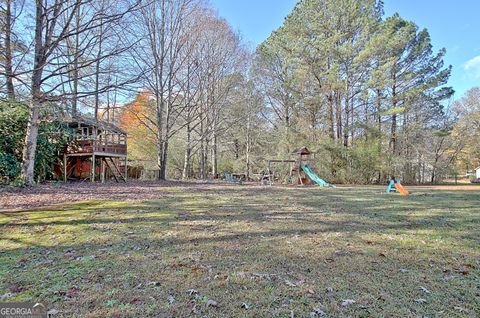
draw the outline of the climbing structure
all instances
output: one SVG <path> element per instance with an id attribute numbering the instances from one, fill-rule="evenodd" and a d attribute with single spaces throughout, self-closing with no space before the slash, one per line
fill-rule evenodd
<path id="1" fill-rule="evenodd" d="M 297 155 L 296 165 L 296 170 L 298 174 L 298 184 L 305 185 L 310 185 L 315 183 L 321 187 L 329 187 L 330 185 L 326 181 L 322 179 L 316 174 L 312 168 L 315 161 L 313 157 L 313 153 L 309 151 L 305 146 L 294 151 Z"/>
<path id="2" fill-rule="evenodd" d="M 296 154 L 298 158 L 287 160 L 268 160 L 268 169 L 262 179 L 263 183 L 272 185 L 277 176 L 272 170 L 272 163 L 280 164 L 284 163 L 289 164 L 290 168 L 286 175 L 282 178 L 289 181 L 287 183 L 293 183 L 296 176 L 297 184 L 302 185 L 309 185 L 316 184 L 322 187 L 329 187 L 331 185 L 317 175 L 314 170 L 314 162 L 313 153 L 309 151 L 305 146 L 294 150 L 292 154 Z"/>

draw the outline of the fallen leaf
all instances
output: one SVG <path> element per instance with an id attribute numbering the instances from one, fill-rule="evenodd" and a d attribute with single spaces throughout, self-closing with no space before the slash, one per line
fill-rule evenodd
<path id="1" fill-rule="evenodd" d="M 199 293 L 198 292 L 198 291 L 194 289 L 190 289 L 186 292 L 191 296 Z"/>
<path id="2" fill-rule="evenodd" d="M 326 290 L 327 296 L 329 297 L 333 297 L 334 295 L 334 289 L 332 287 L 328 287 Z"/>
<path id="3" fill-rule="evenodd" d="M 210 299 L 209 299 L 206 304 L 206 307 L 219 307 L 219 305 L 217 301 Z"/>
<path id="4" fill-rule="evenodd" d="M 343 307 L 351 305 L 355 303 L 355 300 L 349 299 L 345 299 L 347 300 L 342 300 L 341 306 L 345 306 Z"/>
<path id="5" fill-rule="evenodd" d="M 198 309 L 196 304 L 194 304 L 191 310 L 194 314 L 200 314 L 200 311 Z"/>
<path id="6" fill-rule="evenodd" d="M 312 318 L 313 317 L 326 317 L 326 312 L 325 312 L 319 308 L 318 307 L 314 307 L 311 313 Z"/>
<path id="7" fill-rule="evenodd" d="M 22 292 L 24 289 L 24 288 L 18 285 L 14 285 L 10 287 L 10 292 L 13 293 L 13 294 Z"/>
<path id="8" fill-rule="evenodd" d="M 3 299 L 8 298 L 14 295 L 12 294 L 14 293 L 8 292 L 0 296 L 0 299 Z"/>
<path id="9" fill-rule="evenodd" d="M 461 313 L 468 313 L 468 309 L 457 306 L 455 306 L 454 309 L 455 310 Z"/>
<path id="10" fill-rule="evenodd" d="M 248 303 L 243 302 L 241 305 L 241 308 L 247 309 L 247 310 L 253 307 L 253 305 Z"/>
<path id="11" fill-rule="evenodd" d="M 422 304 L 427 303 L 427 300 L 423 298 L 417 298 L 416 300 L 415 298 L 415 302 Z"/>
<path id="12" fill-rule="evenodd" d="M 47 315 L 48 317 L 56 315 L 59 313 L 59 310 L 55 309 L 50 309 L 49 311 L 48 309 Z"/>
<path id="13" fill-rule="evenodd" d="M 430 293 L 430 292 L 426 287 L 420 286 L 420 288 L 419 286 L 420 290 L 426 293 Z"/>
<path id="14" fill-rule="evenodd" d="M 288 280 L 285 280 L 286 285 L 290 286 L 291 287 L 296 287 L 298 286 L 294 283 Z"/>
<path id="15" fill-rule="evenodd" d="M 78 286 L 74 286 L 70 288 L 66 293 L 66 297 L 71 298 L 77 297 L 76 296 L 79 290 L 79 287 Z"/>
<path id="16" fill-rule="evenodd" d="M 143 301 L 139 298 L 134 298 L 128 303 L 135 305 L 139 305 L 143 303 Z"/>

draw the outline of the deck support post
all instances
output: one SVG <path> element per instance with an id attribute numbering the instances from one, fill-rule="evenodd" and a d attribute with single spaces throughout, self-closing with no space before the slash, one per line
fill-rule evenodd
<path id="1" fill-rule="evenodd" d="M 92 155 L 91 173 L 91 182 L 95 182 L 95 154 Z"/>
<path id="2" fill-rule="evenodd" d="M 105 176 L 106 170 L 105 163 L 103 158 L 102 157 L 100 161 L 101 167 L 101 183 L 105 183 Z"/>

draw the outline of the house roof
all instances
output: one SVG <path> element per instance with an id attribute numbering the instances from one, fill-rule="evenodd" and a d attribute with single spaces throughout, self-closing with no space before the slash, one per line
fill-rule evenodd
<path id="1" fill-rule="evenodd" d="M 292 153 L 303 155 L 311 154 L 311 153 L 308 149 L 307 147 L 303 147 L 295 149 L 294 149 Z"/>
<path id="2" fill-rule="evenodd" d="M 61 119 L 68 123 L 71 128 L 74 128 L 82 125 L 87 126 L 91 126 L 96 127 L 100 130 L 105 131 L 109 131 L 124 134 L 128 134 L 124 130 L 117 126 L 111 123 L 101 120 L 96 120 L 92 118 L 83 115 L 79 115 L 71 116 L 73 115 L 68 115 Z"/>

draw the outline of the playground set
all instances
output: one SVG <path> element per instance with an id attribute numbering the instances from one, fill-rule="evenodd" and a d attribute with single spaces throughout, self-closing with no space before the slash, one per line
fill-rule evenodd
<path id="1" fill-rule="evenodd" d="M 291 153 L 296 155 L 297 159 L 273 159 L 267 160 L 267 170 L 261 176 L 260 180 L 263 185 L 273 185 L 276 181 L 285 184 L 312 185 L 316 184 L 321 187 L 335 187 L 319 177 L 315 171 L 315 161 L 314 154 L 306 146 L 295 150 Z M 392 176 L 389 182 L 385 193 L 398 193 L 401 195 L 409 195 L 410 193 L 401 183 L 401 181 Z M 247 181 L 245 174 L 235 174 L 225 173 L 224 180 L 230 183 L 237 183 L 241 184 L 243 181 Z M 288 163 L 289 168 L 287 173 L 285 168 L 275 169 L 273 167 Z M 284 170 L 283 174 L 278 172 L 278 170 Z"/>
<path id="2" fill-rule="evenodd" d="M 302 185 L 311 185 L 316 184 L 322 187 L 334 187 L 327 182 L 319 177 L 312 168 L 314 165 L 313 153 L 309 151 L 307 147 L 303 147 L 293 151 L 293 154 L 297 154 L 297 159 L 278 159 L 267 160 L 268 167 L 261 180 L 263 184 L 273 185 L 274 181 L 280 179 L 278 175 L 273 171 L 272 166 L 277 164 L 288 163 L 289 165 L 289 170 L 283 179 L 288 183 L 293 184 L 295 179 L 297 184 Z"/>
<path id="3" fill-rule="evenodd" d="M 389 193 L 396 192 L 402 195 L 409 195 L 410 193 L 402 185 L 400 180 L 396 180 L 394 179 L 396 178 L 392 177 L 389 182 L 389 184 L 387 188 L 386 193 Z"/>

